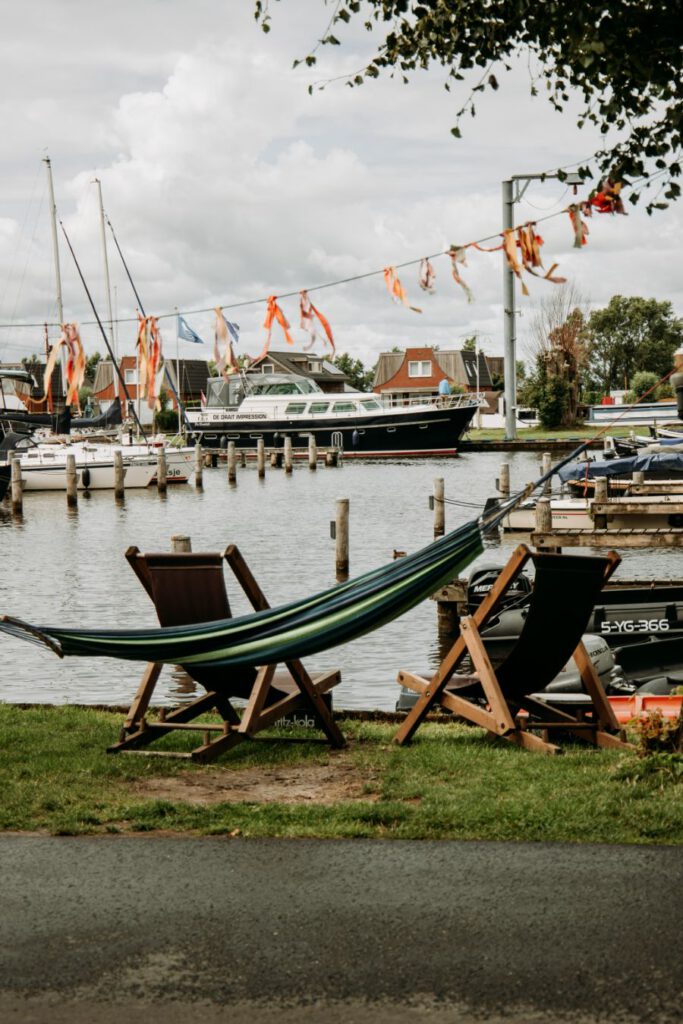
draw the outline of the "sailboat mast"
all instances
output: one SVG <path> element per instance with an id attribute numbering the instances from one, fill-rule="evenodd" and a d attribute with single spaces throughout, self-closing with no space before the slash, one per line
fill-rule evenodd
<path id="1" fill-rule="evenodd" d="M 107 248 L 104 211 L 103 204 L 101 182 L 97 177 L 94 181 L 98 188 L 100 215 L 101 233 L 105 275 L 106 290 L 109 318 L 109 333 L 115 359 L 118 359 L 117 344 L 114 329 L 112 303 L 110 279 Z"/>
<path id="2" fill-rule="evenodd" d="M 54 267 L 55 271 L 58 313 L 58 317 L 60 325 L 64 323 L 64 319 L 61 276 L 59 254 L 57 224 L 56 205 L 55 201 L 51 162 L 49 157 L 45 157 L 44 162 L 46 163 L 48 179 L 50 204 L 50 210 L 52 234 Z"/>

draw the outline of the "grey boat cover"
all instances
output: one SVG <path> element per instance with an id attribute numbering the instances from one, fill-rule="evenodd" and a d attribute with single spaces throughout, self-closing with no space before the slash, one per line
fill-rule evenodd
<path id="1" fill-rule="evenodd" d="M 647 472 L 670 476 L 683 475 L 683 453 L 666 452 L 662 453 L 639 454 L 629 457 L 607 460 L 581 461 L 575 462 L 560 469 L 558 475 L 562 481 L 592 479 L 598 477 L 610 477 L 629 476 L 634 472 Z"/>

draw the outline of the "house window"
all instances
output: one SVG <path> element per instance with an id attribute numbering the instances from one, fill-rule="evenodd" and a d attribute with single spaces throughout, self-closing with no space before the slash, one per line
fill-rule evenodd
<path id="1" fill-rule="evenodd" d="M 270 374 L 274 373 L 274 366 L 271 364 L 263 364 L 260 371 L 264 374 Z"/>
<path id="2" fill-rule="evenodd" d="M 428 377 L 432 376 L 432 364 L 430 360 L 424 361 L 409 361 L 408 368 L 409 377 Z"/>
<path id="3" fill-rule="evenodd" d="M 137 368 L 125 369 L 125 384 L 138 385 L 138 373 Z"/>

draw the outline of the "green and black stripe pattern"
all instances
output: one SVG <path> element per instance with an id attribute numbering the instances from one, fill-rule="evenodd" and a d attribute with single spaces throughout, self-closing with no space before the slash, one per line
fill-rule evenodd
<path id="1" fill-rule="evenodd" d="M 304 657 L 353 640 L 395 619 L 429 596 L 471 562 L 483 550 L 482 537 L 477 520 L 457 529 L 417 552 L 312 596 L 279 607 L 234 618 L 184 626 L 129 630 L 86 630 L 32 625 L 7 616 L 0 617 L 0 630 L 30 641 L 44 644 L 62 656 L 104 656 L 130 660 L 202 666 L 220 666 L 268 664 Z"/>

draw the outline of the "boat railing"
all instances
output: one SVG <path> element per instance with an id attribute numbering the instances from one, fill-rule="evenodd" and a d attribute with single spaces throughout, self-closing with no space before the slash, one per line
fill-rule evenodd
<path id="1" fill-rule="evenodd" d="M 374 396 L 380 399 L 383 406 L 390 408 L 401 408 L 413 406 L 440 408 L 444 409 L 480 407 L 487 405 L 487 400 L 485 394 L 478 392 L 471 392 L 467 393 L 458 393 L 432 396 L 428 395 L 415 395 L 407 397 L 383 394 Z"/>

